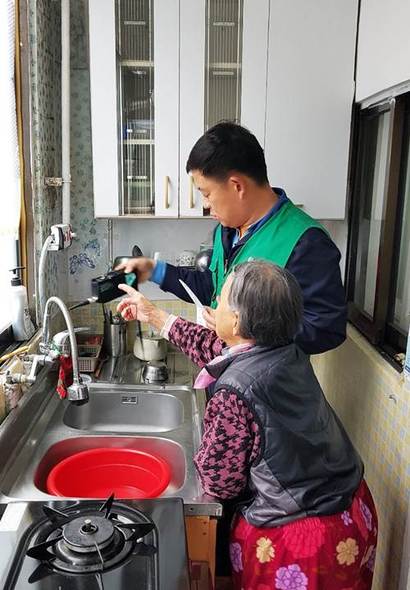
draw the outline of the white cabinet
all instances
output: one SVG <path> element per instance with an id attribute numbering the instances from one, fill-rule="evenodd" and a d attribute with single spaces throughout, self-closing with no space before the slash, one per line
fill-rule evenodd
<path id="1" fill-rule="evenodd" d="M 276 0 L 89 0 L 90 24 L 90 70 L 95 212 L 96 217 L 139 216 L 196 217 L 203 215 L 202 200 L 185 169 L 189 152 L 198 138 L 215 122 L 225 119 L 236 120 L 250 129 L 264 146 L 271 183 L 284 188 L 295 202 L 303 204 L 306 211 L 316 217 L 324 219 L 344 218 L 352 99 L 357 8 L 357 0 L 319 0 L 315 2 Z"/>
<path id="2" fill-rule="evenodd" d="M 316 218 L 323 219 L 345 218 L 345 208 L 352 104 L 354 93 L 354 67 L 357 18 L 357 0 L 317 0 L 313 3 L 302 0 L 271 0 L 267 88 L 266 133 L 265 152 L 269 176 L 272 183 L 283 187 L 294 202 L 303 204 L 304 210 Z"/>
<path id="3" fill-rule="evenodd" d="M 108 217 L 136 215 L 178 216 L 179 155 L 178 150 L 179 120 L 178 84 L 179 68 L 179 0 L 89 0 L 91 108 L 95 217 Z"/>
<path id="4" fill-rule="evenodd" d="M 180 216 L 202 216 L 202 200 L 185 169 L 190 150 L 206 129 L 221 120 L 236 120 L 251 129 L 263 144 L 265 113 L 269 10 L 269 0 L 180 0 L 180 46 L 181 50 L 180 69 Z"/>
<path id="5" fill-rule="evenodd" d="M 202 199 L 185 170 L 186 160 L 195 142 L 211 125 L 220 120 L 235 120 L 248 126 L 263 143 L 265 116 L 269 0 L 258 0 L 258 11 L 253 0 L 89 0 L 91 102 L 95 217 L 140 216 L 194 217 L 203 216 Z"/>

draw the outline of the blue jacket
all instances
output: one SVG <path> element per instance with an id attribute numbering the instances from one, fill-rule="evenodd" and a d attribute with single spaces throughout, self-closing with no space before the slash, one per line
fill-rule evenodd
<path id="1" fill-rule="evenodd" d="M 339 250 L 327 234 L 320 229 L 312 228 L 305 232 L 296 245 L 286 265 L 287 269 L 295 276 L 302 290 L 304 301 L 303 323 L 295 341 L 306 354 L 317 354 L 336 348 L 346 339 L 347 310 L 339 265 L 341 256 Z M 181 278 L 193 291 L 204 305 L 210 305 L 214 288 L 211 271 L 202 272 L 166 264 L 153 275 L 152 280 L 159 283 L 162 290 L 172 293 L 184 301 L 192 302 L 179 282 Z M 246 234 L 240 241 L 236 241 L 237 230 L 230 228 L 223 228 L 223 241 L 225 253 L 228 260 L 233 257 L 252 233 Z M 287 198 L 283 190 L 275 188 L 275 192 L 279 195 L 279 202 L 264 219 L 254 225 L 255 230 L 266 220 L 277 211 Z M 160 278 L 156 280 L 155 275 Z"/>

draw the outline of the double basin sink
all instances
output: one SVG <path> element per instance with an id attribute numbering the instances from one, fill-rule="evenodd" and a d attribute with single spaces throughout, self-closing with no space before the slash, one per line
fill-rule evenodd
<path id="1" fill-rule="evenodd" d="M 171 466 L 171 481 L 162 496 L 167 497 L 178 496 L 184 499 L 186 514 L 219 515 L 221 506 L 203 495 L 196 474 L 192 459 L 198 447 L 201 433 L 200 420 L 195 394 L 190 388 L 182 385 L 151 386 L 108 383 L 91 383 L 90 388 L 90 398 L 87 404 L 76 406 L 60 400 L 52 393 L 54 380 L 46 374 L 26 397 L 20 408 L 8 417 L 0 428 L 0 501 L 21 500 L 38 500 L 49 501 L 56 498 L 47 493 L 46 480 L 51 469 L 64 459 L 80 451 L 102 447 L 135 449 L 152 453 L 164 459 Z"/>

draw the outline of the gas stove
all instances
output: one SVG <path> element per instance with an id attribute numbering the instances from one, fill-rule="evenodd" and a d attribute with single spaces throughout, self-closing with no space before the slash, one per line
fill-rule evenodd
<path id="1" fill-rule="evenodd" d="M 2 517 L 0 521 L 0 588 L 7 590 L 158 590 L 189 590 L 189 585 L 183 505 L 182 500 L 176 498 L 116 501 L 112 495 L 106 502 L 96 501 L 65 501 L 16 503 L 0 506 Z"/>

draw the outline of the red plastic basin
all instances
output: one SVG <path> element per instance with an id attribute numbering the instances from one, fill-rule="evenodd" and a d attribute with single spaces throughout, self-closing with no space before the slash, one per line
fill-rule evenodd
<path id="1" fill-rule="evenodd" d="M 144 452 L 132 449 L 112 448 L 97 448 L 79 452 L 68 457 L 56 465 L 49 473 L 46 484 L 48 493 L 58 496 L 66 496 L 94 498 L 105 498 L 114 493 L 117 498 L 129 499 L 157 497 L 165 490 L 169 483 L 171 474 L 169 465 L 160 457 Z"/>

